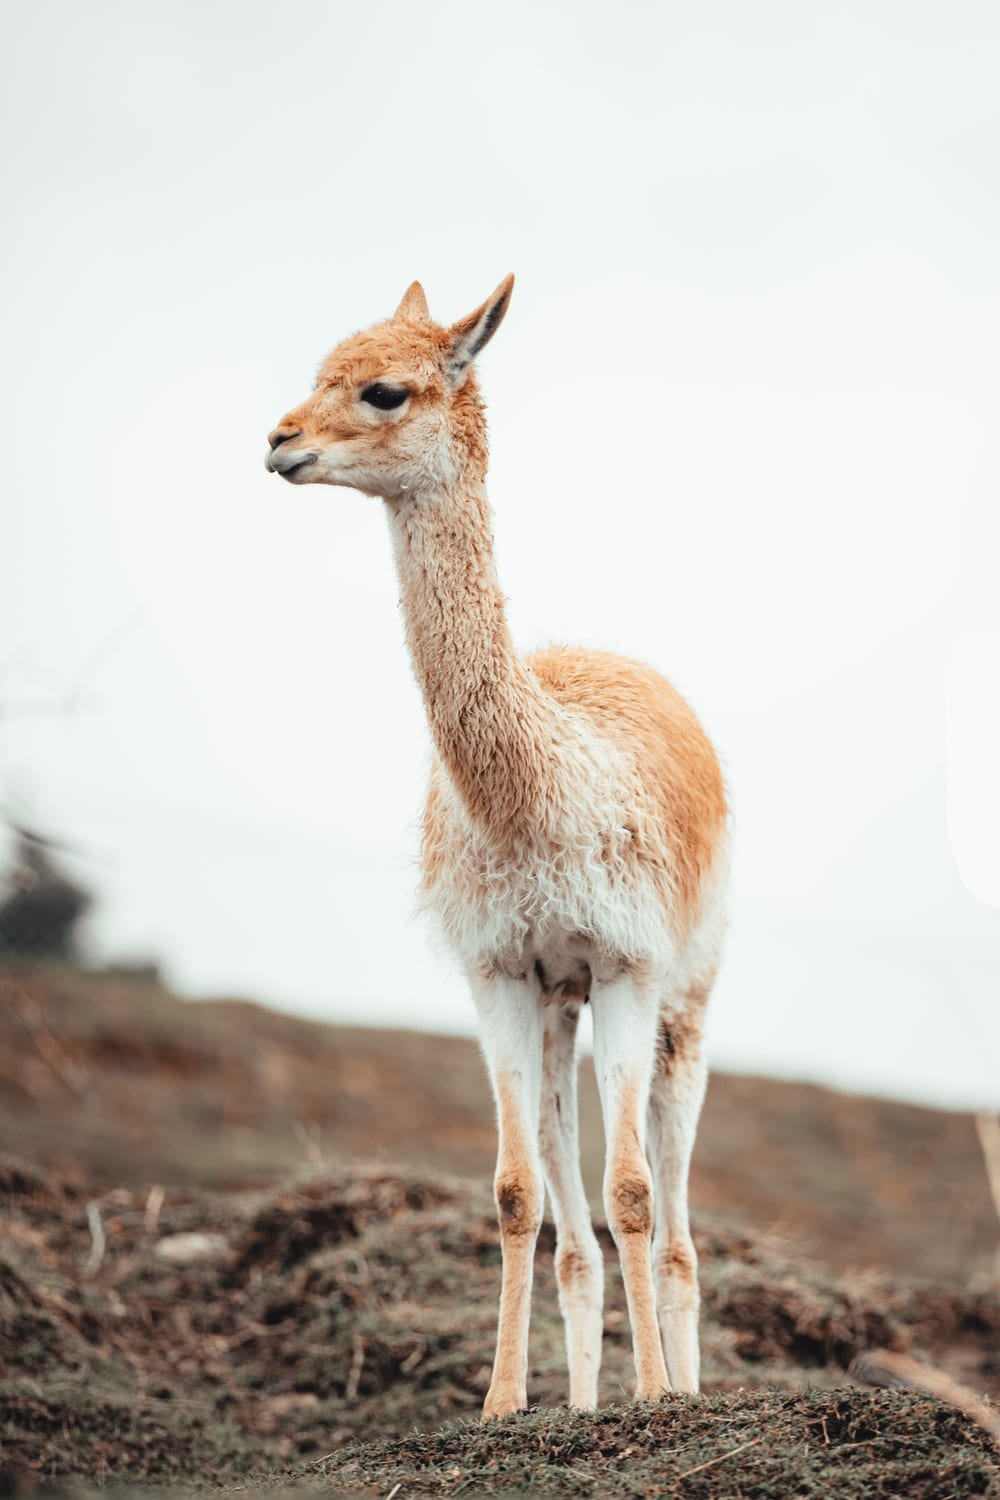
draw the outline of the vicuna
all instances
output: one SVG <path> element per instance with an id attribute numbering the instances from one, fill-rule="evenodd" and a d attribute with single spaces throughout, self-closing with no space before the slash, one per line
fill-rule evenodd
<path id="1" fill-rule="evenodd" d="M 596 1405 L 602 1334 L 603 1266 L 583 1187 L 578 1156 L 575 1043 L 580 1008 L 588 999 L 593 1010 L 594 1058 L 607 1138 L 604 1202 L 621 1263 L 632 1330 L 639 1399 L 698 1389 L 698 1291 L 687 1204 L 689 1163 L 706 1080 L 702 1049 L 703 1013 L 717 965 L 723 920 L 728 815 L 721 773 L 710 743 L 682 697 L 652 669 L 610 654 L 559 647 L 521 658 L 513 646 L 495 570 L 486 480 L 487 428 L 473 364 L 505 316 L 514 283 L 509 276 L 480 308 L 448 328 L 432 322 L 420 284 L 412 284 L 392 318 L 341 343 L 323 364 L 314 391 L 271 433 L 268 467 L 290 482 L 347 486 L 384 499 L 398 569 L 407 639 L 436 751 L 424 819 L 423 892 L 470 981 L 497 1109 L 499 1140 L 495 1185 L 503 1258 L 498 1340 L 485 1416 L 500 1416 L 527 1406 L 527 1349 L 533 1258 L 547 1187 L 557 1228 L 556 1271 L 566 1336 L 572 1406 Z"/>

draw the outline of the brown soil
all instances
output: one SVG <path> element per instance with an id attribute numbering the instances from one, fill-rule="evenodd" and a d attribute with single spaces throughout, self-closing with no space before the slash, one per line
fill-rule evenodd
<path id="1" fill-rule="evenodd" d="M 541 1410 L 498 1424 L 478 1425 L 494 1339 L 500 1256 L 489 1186 L 492 1127 L 474 1052 L 462 1042 L 316 1027 L 241 1005 L 187 1005 L 148 985 L 36 972 L 7 979 L 0 1098 L 2 1129 L 19 1154 L 0 1159 L 0 1490 L 121 1483 L 195 1489 L 236 1487 L 387 1496 L 503 1494 L 746 1496 L 905 1496 L 912 1500 L 999 1494 L 995 1454 L 986 1436 L 948 1405 L 902 1391 L 861 1389 L 847 1380 L 849 1362 L 873 1345 L 918 1357 L 995 1401 L 1000 1395 L 1000 1298 L 986 1273 L 955 1275 L 987 1258 L 989 1231 L 955 1242 L 948 1279 L 931 1282 L 906 1267 L 899 1217 L 923 1200 L 904 1147 L 925 1137 L 973 1193 L 979 1190 L 961 1119 L 751 1080 L 725 1080 L 700 1167 L 696 1236 L 702 1265 L 705 1396 L 623 1407 L 633 1385 L 629 1336 L 616 1260 L 606 1229 L 607 1290 L 601 1400 L 611 1404 L 594 1416 L 567 1412 L 564 1350 L 552 1269 L 553 1231 L 544 1226 L 537 1256 L 529 1393 Z M 865 1170 L 872 1203 L 892 1210 L 869 1215 L 861 1237 L 878 1267 L 825 1269 L 802 1244 L 831 1244 L 840 1201 L 823 1201 L 841 1135 L 815 1122 L 855 1107 L 855 1149 L 862 1119 L 876 1132 Z M 802 1232 L 790 1236 L 777 1185 L 790 1166 L 813 1185 L 796 1207 Z M 742 1196 L 713 1213 L 711 1183 L 729 1182 L 729 1149 L 743 1152 Z M 768 1120 L 737 1147 L 740 1091 Z M 350 1165 L 369 1130 L 384 1160 Z M 447 1165 L 476 1166 L 474 1181 L 429 1164 L 439 1150 Z M 947 1236 L 920 1223 L 944 1260 Z M 333 1092 L 319 1115 L 322 1074 Z"/>
<path id="2" fill-rule="evenodd" d="M 308 1176 L 273 1193 L 168 1194 L 160 1206 L 127 1189 L 98 1191 L 6 1161 L 0 1177 L 4 1214 L 0 1282 L 3 1458 L 7 1466 L 56 1478 L 201 1479 L 231 1482 L 248 1473 L 295 1472 L 360 1437 L 396 1439 L 409 1429 L 477 1415 L 489 1377 L 499 1272 L 499 1246 L 492 1208 L 481 1189 L 455 1180 L 405 1177 L 377 1169 Z M 703 1222 L 697 1233 L 704 1292 L 704 1374 L 713 1413 L 729 1411 L 732 1398 L 755 1389 L 762 1399 L 841 1384 L 849 1361 L 872 1344 L 916 1353 L 980 1389 L 1000 1396 L 1000 1301 L 989 1293 L 934 1293 L 886 1279 L 849 1280 L 783 1259 L 779 1247 Z M 538 1250 L 531 1397 L 546 1408 L 565 1401 L 565 1371 L 552 1268 L 553 1231 L 546 1225 Z M 631 1386 L 628 1332 L 615 1259 L 603 1230 L 608 1272 L 604 1401 L 623 1401 Z M 163 1258 L 175 1235 L 208 1235 L 209 1258 L 177 1264 Z M 99 1264 L 94 1257 L 96 1219 L 106 1242 Z M 887 1425 L 895 1395 L 876 1408 Z M 874 1398 L 837 1393 L 841 1404 Z M 963 1425 L 970 1452 L 983 1448 Z"/>

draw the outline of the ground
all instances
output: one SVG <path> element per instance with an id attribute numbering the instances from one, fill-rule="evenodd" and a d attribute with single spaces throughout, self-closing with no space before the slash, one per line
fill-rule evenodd
<path id="1" fill-rule="evenodd" d="M 631 1360 L 622 1292 L 610 1238 L 601 1230 L 608 1271 L 602 1410 L 594 1416 L 569 1412 L 548 1224 L 538 1247 L 528 1414 L 483 1427 L 477 1419 L 490 1371 L 500 1252 L 488 1187 L 492 1124 L 475 1052 L 462 1042 L 311 1026 L 241 1004 L 190 1005 L 133 979 L 32 970 L 0 978 L 0 1139 L 12 1148 L 0 1165 L 0 1457 L 8 1487 L 170 1484 L 174 1489 L 264 1489 L 385 1496 L 476 1494 L 935 1497 L 1000 1494 L 996 1452 L 986 1435 L 948 1405 L 903 1391 L 865 1389 L 847 1376 L 850 1360 L 872 1346 L 911 1352 L 987 1397 L 1000 1398 L 1000 1302 L 989 1264 L 997 1235 L 970 1125 L 962 1118 L 755 1080 L 715 1079 L 696 1176 L 696 1237 L 702 1264 L 705 1395 L 630 1405 Z M 950 1224 L 923 1209 L 946 1171 Z M 858 1232 L 839 1224 L 846 1193 Z"/>

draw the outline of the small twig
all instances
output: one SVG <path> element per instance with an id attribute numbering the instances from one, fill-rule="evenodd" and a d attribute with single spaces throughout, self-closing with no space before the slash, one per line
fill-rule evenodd
<path id="1" fill-rule="evenodd" d="M 593 1469 L 585 1467 L 581 1464 L 568 1465 L 569 1471 L 576 1474 L 579 1478 L 592 1484 L 594 1477 Z"/>
<path id="2" fill-rule="evenodd" d="M 848 1373 L 861 1383 L 879 1387 L 911 1389 L 949 1403 L 988 1434 L 1000 1448 L 1000 1415 L 976 1396 L 974 1392 L 935 1367 L 922 1364 L 910 1356 L 883 1349 L 864 1351 L 852 1361 Z"/>
<path id="3" fill-rule="evenodd" d="M 1000 1221 L 1000 1115 L 982 1111 L 976 1114 L 976 1126 L 989 1188 L 998 1221 Z M 1000 1247 L 998 1247 L 994 1260 L 996 1274 L 1000 1277 Z"/>
<path id="4" fill-rule="evenodd" d="M 356 1400 L 365 1359 L 366 1348 L 364 1339 L 358 1335 L 354 1335 L 354 1347 L 351 1365 L 345 1390 L 345 1400 L 350 1403 Z"/>
<path id="5" fill-rule="evenodd" d="M 411 1352 L 403 1361 L 400 1366 L 400 1373 L 409 1374 L 418 1366 L 427 1350 L 427 1345 L 425 1341 L 420 1341 Z"/>
<path id="6" fill-rule="evenodd" d="M 156 1184 L 150 1187 L 145 1204 L 144 1217 L 144 1227 L 147 1234 L 152 1235 L 157 1232 L 159 1218 L 165 1198 L 165 1191 L 162 1185 Z"/>
<path id="7" fill-rule="evenodd" d="M 675 1476 L 675 1482 L 714 1466 L 732 1457 L 741 1452 L 758 1445 L 763 1441 L 763 1437 L 758 1437 L 736 1447 L 730 1451 L 682 1472 Z"/>
<path id="8" fill-rule="evenodd" d="M 46 1025 L 38 1002 L 14 981 L 4 978 L 0 988 L 7 1002 L 26 1028 L 41 1056 L 62 1084 L 71 1091 L 81 1095 L 86 1094 L 89 1079 L 86 1071 L 68 1056 Z"/>
<path id="9" fill-rule="evenodd" d="M 300 1121 L 294 1121 L 293 1126 L 293 1133 L 303 1149 L 306 1161 L 312 1165 L 323 1166 L 324 1162 L 321 1141 L 322 1126 L 318 1123 L 314 1122 L 308 1125 Z"/>
<path id="10" fill-rule="evenodd" d="M 402 1481 L 395 1483 L 395 1485 L 385 1498 L 385 1500 L 394 1500 L 402 1487 Z"/>
<path id="11" fill-rule="evenodd" d="M 104 1230 L 99 1208 L 96 1202 L 91 1201 L 87 1205 L 87 1218 L 92 1240 L 91 1249 L 82 1271 L 83 1277 L 88 1279 L 95 1275 L 101 1264 L 104 1256 L 106 1241 Z"/>

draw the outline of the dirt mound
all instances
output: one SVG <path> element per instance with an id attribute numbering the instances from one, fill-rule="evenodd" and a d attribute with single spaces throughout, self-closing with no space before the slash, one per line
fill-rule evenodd
<path id="1" fill-rule="evenodd" d="M 516 1495 L 642 1497 L 677 1493 L 687 1500 L 788 1500 L 789 1495 L 855 1497 L 859 1500 L 959 1500 L 1000 1494 L 995 1448 L 957 1414 L 926 1399 L 842 1388 L 786 1396 L 767 1390 L 704 1398 L 675 1397 L 647 1406 L 620 1407 L 596 1413 L 537 1412 L 496 1424 L 456 1427 L 448 1431 L 346 1450 L 321 1466 L 326 1477 L 338 1485 L 374 1487 L 383 1495 L 398 1485 L 403 1496 Z"/>
<path id="2" fill-rule="evenodd" d="M 873 1346 L 895 1347 L 902 1344 L 902 1331 L 885 1310 L 853 1286 L 824 1281 L 813 1271 L 795 1273 L 772 1264 L 769 1268 L 748 1267 L 737 1261 L 721 1266 L 706 1288 L 706 1303 L 718 1324 L 735 1331 L 734 1347 L 741 1359 L 750 1362 L 788 1361 L 807 1370 L 833 1365 L 846 1368 L 858 1350 Z"/>
<path id="3" fill-rule="evenodd" d="M 244 1433 L 189 1404 L 173 1410 L 138 1400 L 126 1389 L 93 1397 L 85 1389 L 75 1388 L 38 1397 L 27 1390 L 4 1392 L 2 1404 L 5 1436 L 0 1448 L 0 1463 L 9 1479 L 6 1492 L 31 1493 L 30 1475 L 49 1482 L 74 1477 L 102 1486 L 107 1480 L 192 1482 L 230 1479 L 236 1474 L 268 1466 L 269 1453 L 263 1444 L 255 1446 Z"/>
<path id="4" fill-rule="evenodd" d="M 334 1194 L 328 1181 L 322 1179 L 279 1195 L 265 1206 L 254 1217 L 236 1252 L 235 1276 L 258 1272 L 284 1272 L 299 1264 L 318 1249 L 359 1237 L 373 1223 L 386 1221 L 404 1210 L 421 1210 L 455 1201 L 455 1194 L 442 1184 L 417 1181 L 378 1171 L 370 1171 L 344 1180 Z"/>
<path id="5" fill-rule="evenodd" d="M 317 1480 L 316 1461 L 359 1439 L 386 1439 L 462 1417 L 477 1418 L 490 1373 L 501 1257 L 493 1210 L 483 1187 L 371 1169 L 307 1175 L 275 1192 L 145 1195 L 125 1189 L 102 1190 L 0 1161 L 3 1209 L 0 1231 L 0 1406 L 0 1465 L 59 1478 L 141 1480 L 206 1476 L 221 1483 L 280 1470 L 287 1484 Z M 800 1444 L 806 1475 L 826 1475 L 833 1462 L 868 1480 L 857 1446 L 866 1443 L 872 1468 L 890 1460 L 901 1488 L 866 1492 L 918 1494 L 925 1460 L 955 1484 L 937 1494 L 983 1494 L 984 1446 L 948 1410 L 893 1391 L 873 1395 L 841 1387 L 847 1362 L 873 1342 L 934 1358 L 980 1390 L 1000 1394 L 995 1363 L 1000 1307 L 988 1294 L 947 1294 L 884 1279 L 846 1280 L 816 1267 L 793 1266 L 780 1244 L 709 1221 L 696 1229 L 702 1263 L 705 1400 L 582 1416 L 551 1412 L 500 1426 L 391 1443 L 331 1463 L 324 1482 L 391 1485 L 428 1462 L 432 1472 L 405 1493 L 468 1493 L 463 1479 L 491 1489 L 550 1482 L 563 1494 L 585 1469 L 598 1493 L 646 1493 L 642 1488 L 608 1489 L 605 1470 L 622 1486 L 635 1466 L 621 1463 L 626 1447 L 642 1457 L 654 1441 L 661 1481 L 698 1465 L 719 1484 L 725 1447 L 754 1439 L 751 1470 L 764 1486 L 739 1493 L 770 1495 L 782 1464 L 786 1483 Z M 546 1225 L 538 1255 L 529 1391 L 534 1402 L 557 1408 L 567 1396 L 563 1341 L 552 1268 L 552 1230 Z M 631 1352 L 617 1262 L 602 1229 L 608 1260 L 602 1401 L 622 1401 L 632 1389 Z M 894 1413 L 904 1434 L 926 1423 L 925 1435 L 906 1461 Z M 836 1388 L 810 1394 L 807 1380 Z"/>

